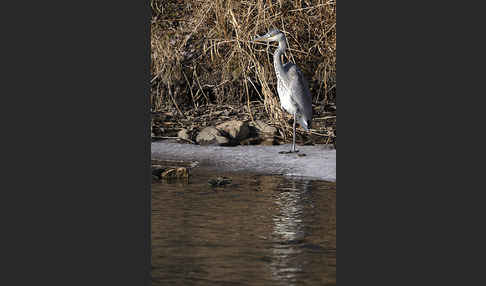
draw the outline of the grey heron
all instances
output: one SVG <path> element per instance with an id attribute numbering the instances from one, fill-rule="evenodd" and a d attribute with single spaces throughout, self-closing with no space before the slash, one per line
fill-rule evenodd
<path id="1" fill-rule="evenodd" d="M 302 128 L 307 132 L 311 126 L 312 116 L 312 97 L 308 87 L 308 84 L 300 69 L 296 64 L 289 62 L 282 65 L 281 56 L 287 48 L 286 38 L 283 32 L 273 29 L 266 34 L 260 37 L 258 37 L 253 41 L 258 41 L 269 42 L 278 41 L 278 47 L 273 56 L 274 62 L 274 66 L 277 79 L 277 90 L 281 105 L 282 108 L 293 116 L 293 139 L 291 149 L 289 152 L 279 152 L 282 153 L 288 153 L 299 152 L 295 148 L 296 121 L 298 121 Z"/>

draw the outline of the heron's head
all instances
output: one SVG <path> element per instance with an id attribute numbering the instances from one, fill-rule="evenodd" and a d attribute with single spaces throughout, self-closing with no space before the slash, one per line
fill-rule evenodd
<path id="1" fill-rule="evenodd" d="M 284 33 L 276 29 L 271 29 L 269 32 L 264 35 L 260 37 L 255 38 L 254 40 L 257 41 L 270 42 L 275 41 L 279 41 L 285 37 Z"/>

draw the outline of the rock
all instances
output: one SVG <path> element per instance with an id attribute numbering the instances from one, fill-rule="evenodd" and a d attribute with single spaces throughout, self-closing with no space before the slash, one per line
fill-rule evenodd
<path id="1" fill-rule="evenodd" d="M 174 165 L 173 163 L 177 163 L 176 165 L 180 165 L 179 162 L 171 161 L 173 162 L 167 161 L 156 161 L 152 160 L 152 183 L 160 182 L 163 179 L 169 180 L 172 179 L 187 179 L 189 176 L 189 169 L 196 166 L 193 161 L 185 164 L 187 166 L 166 166 L 169 165 Z"/>
<path id="2" fill-rule="evenodd" d="M 225 145 L 229 143 L 229 140 L 221 135 L 220 131 L 214 127 L 207 127 L 202 130 L 199 133 L 196 138 L 196 142 L 201 145 Z"/>
<path id="3" fill-rule="evenodd" d="M 277 133 L 277 128 L 274 127 L 267 124 L 260 120 L 255 120 L 255 121 L 250 123 L 251 126 L 254 126 L 263 137 L 268 137 L 275 136 Z"/>
<path id="4" fill-rule="evenodd" d="M 236 120 L 232 120 L 220 124 L 215 127 L 220 130 L 229 135 L 229 137 L 235 141 L 240 141 L 247 138 L 250 132 L 248 122 L 245 122 Z"/>
<path id="5" fill-rule="evenodd" d="M 164 179 L 169 179 L 178 178 L 178 179 L 182 178 L 186 178 L 190 175 L 187 169 L 188 168 L 182 167 L 178 168 L 169 168 L 165 170 L 165 171 L 161 173 L 160 177 Z"/>
<path id="6" fill-rule="evenodd" d="M 161 127 L 154 125 L 154 127 L 152 129 L 152 137 L 160 136 L 164 136 L 163 135 L 165 131 L 165 129 Z"/>
<path id="7" fill-rule="evenodd" d="M 208 184 L 213 187 L 223 186 L 231 183 L 233 181 L 229 178 L 225 177 L 217 177 L 208 180 Z"/>
<path id="8" fill-rule="evenodd" d="M 181 167 L 176 169 L 176 174 L 177 178 L 185 178 L 189 177 L 189 173 L 187 168 L 183 167 Z"/>
<path id="9" fill-rule="evenodd" d="M 262 139 L 259 137 L 251 137 L 246 139 L 245 139 L 241 141 L 240 140 L 240 145 L 257 145 L 261 143 Z"/>
<path id="10" fill-rule="evenodd" d="M 155 183 L 160 182 L 160 178 L 154 175 L 152 175 L 152 183 Z"/>
<path id="11" fill-rule="evenodd" d="M 177 133 L 177 137 L 183 139 L 188 140 L 189 138 L 188 131 L 186 129 L 182 129 Z"/>
<path id="12" fill-rule="evenodd" d="M 275 139 L 277 139 L 275 137 L 277 133 L 277 128 L 274 127 L 267 124 L 260 120 L 255 120 L 254 122 L 250 122 L 250 125 L 254 133 L 256 132 L 256 136 L 257 136 L 262 139 L 261 140 L 259 144 L 268 146 L 273 145 L 278 145 L 278 144 Z"/>
<path id="13" fill-rule="evenodd" d="M 165 168 L 164 168 L 160 165 L 152 165 L 152 175 L 158 177 L 159 179 L 161 175 L 163 171 L 164 173 Z"/>

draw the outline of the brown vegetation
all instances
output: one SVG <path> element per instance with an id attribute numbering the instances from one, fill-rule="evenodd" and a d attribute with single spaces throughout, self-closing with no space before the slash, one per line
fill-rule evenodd
<path id="1" fill-rule="evenodd" d="M 152 112 L 172 111 L 183 119 L 189 110 L 203 109 L 210 105 L 228 105 L 245 106 L 246 116 L 252 121 L 256 114 L 264 111 L 268 123 L 280 129 L 284 139 L 291 131 L 287 115 L 281 110 L 276 90 L 276 80 L 272 62 L 272 54 L 277 45 L 258 44 L 251 41 L 255 36 L 265 34 L 272 26 L 286 33 L 289 46 L 285 61 L 292 61 L 299 65 L 308 81 L 313 98 L 315 122 L 322 120 L 322 129 L 314 128 L 314 132 L 328 141 L 335 139 L 336 65 L 336 5 L 334 0 L 254 1 L 213 0 L 169 1 L 151 0 L 152 12 L 151 35 L 152 63 L 151 96 Z"/>

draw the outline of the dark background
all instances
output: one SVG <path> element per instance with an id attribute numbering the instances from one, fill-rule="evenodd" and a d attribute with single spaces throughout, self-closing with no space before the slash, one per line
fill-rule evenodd
<path id="1" fill-rule="evenodd" d="M 15 16 L 3 26 L 9 32 L 2 44 L 9 49 L 2 53 L 8 63 L 4 73 L 1 109 L 2 113 L 2 187 L 2 247 L 3 269 L 1 285 L 150 285 L 150 175 L 149 89 L 150 71 L 149 23 L 150 13 L 148 1 L 81 1 L 69 2 L 57 2 L 23 3 L 2 11 Z"/>
<path id="2" fill-rule="evenodd" d="M 1 139 L 2 243 L 2 285 L 46 284 L 51 285 L 148 285 L 150 272 L 149 71 L 149 2 L 92 1 L 60 2 L 20 3 L 2 10 L 2 56 Z M 484 59 L 482 10 L 458 3 L 446 4 L 403 3 L 393 2 L 373 3 L 367 2 L 340 2 L 338 6 L 338 36 L 339 127 L 340 131 L 338 200 L 338 280 L 340 285 L 461 285 L 484 284 L 482 270 L 484 250 L 482 183 L 483 142 L 482 81 Z"/>

